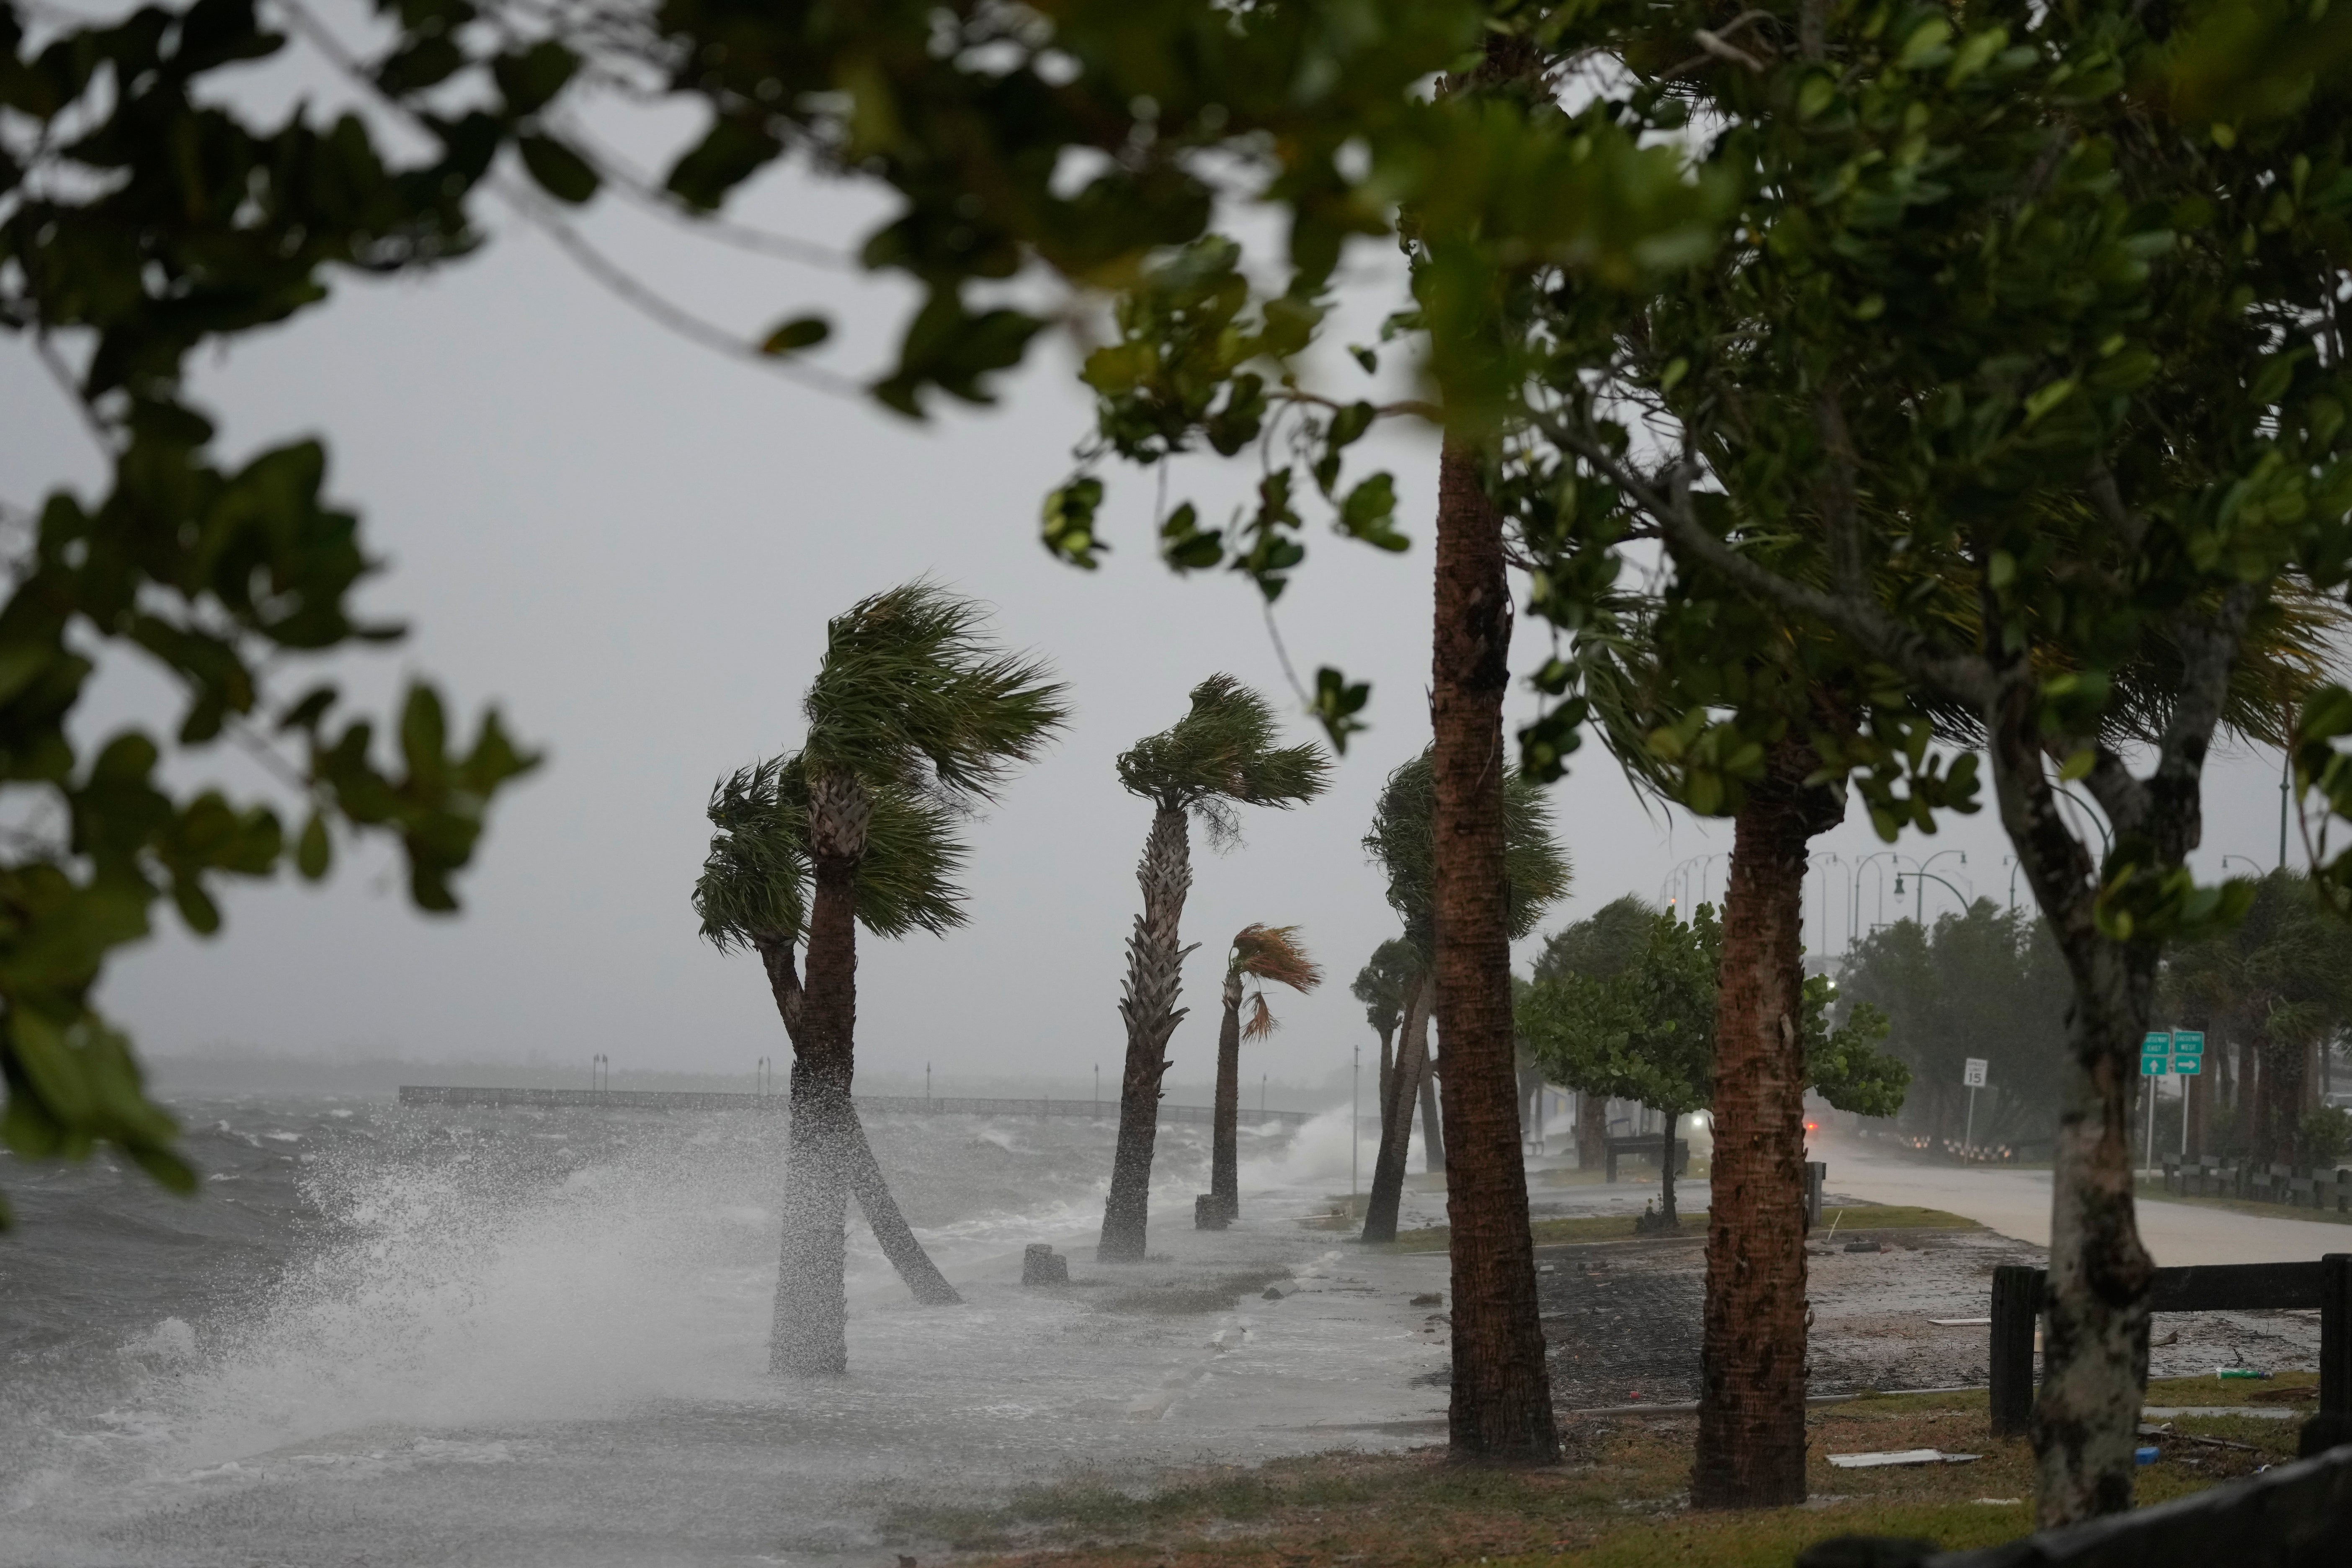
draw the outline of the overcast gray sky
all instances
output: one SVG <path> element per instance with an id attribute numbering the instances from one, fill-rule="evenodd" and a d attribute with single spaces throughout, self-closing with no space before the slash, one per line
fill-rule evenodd
<path id="1" fill-rule="evenodd" d="M 1115 1009 L 1149 807 L 1117 786 L 1114 755 L 1178 717 L 1200 678 L 1224 669 L 1291 701 L 1255 592 L 1234 577 L 1173 578 L 1150 550 L 1148 480 L 1115 473 L 1108 563 L 1090 575 L 1052 562 L 1036 543 L 1036 509 L 1087 423 L 1066 349 L 1043 353 L 998 412 L 950 411 L 927 426 L 797 386 L 677 340 L 601 292 L 541 237 L 508 223 L 487 253 L 431 278 L 340 289 L 333 305 L 205 365 L 199 393 L 222 413 L 231 451 L 316 431 L 331 440 L 334 495 L 359 509 L 390 569 L 368 592 L 370 607 L 413 622 L 415 636 L 362 676 L 382 693 L 410 669 L 438 677 L 463 710 L 494 699 L 549 763 L 501 807 L 457 921 L 412 913 L 381 855 L 346 858 L 323 890 L 283 882 L 231 896 L 225 936 L 196 942 L 159 906 L 163 933 L 116 967 L 103 997 L 152 1054 L 233 1050 L 584 1062 L 601 1050 L 623 1069 L 741 1070 L 782 1045 L 757 963 L 700 945 L 687 900 L 708 836 L 702 808 L 714 776 L 793 742 L 827 616 L 873 591 L 928 572 L 996 605 L 1003 637 L 1052 656 L 1071 683 L 1078 717 L 1067 738 L 972 828 L 971 925 L 946 938 L 864 945 L 859 1056 L 868 1072 L 980 1077 L 1115 1072 L 1122 1040 Z M 1400 437 L 1388 442 L 1415 550 L 1399 558 L 1323 536 L 1276 616 L 1302 674 L 1327 661 L 1375 682 L 1373 729 L 1349 750 L 1329 796 L 1298 812 L 1254 814 L 1243 847 L 1222 858 L 1197 845 L 1186 999 L 1196 1010 L 1176 1035 L 1177 1080 L 1206 1078 L 1214 1048 L 1213 985 L 1227 937 L 1247 921 L 1297 922 L 1332 979 L 1316 997 L 1280 1004 L 1286 1028 L 1254 1055 L 1279 1080 L 1322 1081 L 1368 1034 L 1345 982 L 1394 924 L 1359 844 L 1382 776 L 1425 742 L 1433 448 Z M 896 326 L 902 293 L 674 240 L 641 218 L 600 212 L 591 231 L 668 290 L 748 333 L 814 300 L 837 302 L 849 327 L 838 361 L 854 370 Z M 1671 868 L 1692 855 L 1719 899 L 1729 829 L 1641 805 L 1596 745 L 1554 793 L 1577 889 L 1547 930 L 1629 890 L 1655 900 Z M 17 339 L 0 347 L 0 493 L 27 502 L 58 480 L 90 486 L 94 455 Z M 2204 855 L 2277 858 L 2276 753 L 2223 756 L 2212 768 Z M 1965 891 L 2007 899 L 2006 847 L 1988 814 L 1899 851 L 1965 850 L 1933 868 Z M 1844 858 L 1808 890 L 1809 948 L 1843 946 L 1852 862 L 1880 847 L 1859 815 L 1820 846 Z M 782 184 L 766 205 L 803 233 L 840 234 L 867 206 L 854 195 Z M 106 684 L 89 731 L 171 710 L 152 683 L 119 673 Z M 1885 861 L 1864 875 L 1861 921 L 1895 918 Z M 1516 664 L 1540 662 L 1541 637 L 1523 630 Z M 1927 913 L 1954 907 L 1930 882 Z M 250 782 L 226 759 L 206 770 Z"/>

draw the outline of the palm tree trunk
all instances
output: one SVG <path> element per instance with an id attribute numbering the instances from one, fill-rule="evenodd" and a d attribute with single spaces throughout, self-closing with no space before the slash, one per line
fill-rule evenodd
<path id="1" fill-rule="evenodd" d="M 1381 1137 L 1367 1201 L 1365 1226 L 1360 1239 L 1366 1243 L 1384 1243 L 1395 1240 L 1414 1097 L 1422 1072 L 1425 1069 L 1432 989 L 1424 971 L 1407 982 L 1404 1016 L 1398 1038 L 1397 1057 L 1381 1109 Z"/>
<path id="2" fill-rule="evenodd" d="M 1391 1092 L 1393 1064 L 1391 1050 L 1392 1035 L 1396 1032 L 1392 1029 L 1381 1031 L 1381 1047 L 1378 1079 L 1377 1099 L 1385 1115 L 1385 1108 Z"/>
<path id="3" fill-rule="evenodd" d="M 1227 1222 L 1238 1216 L 1237 1172 L 1238 1063 L 1240 1035 L 1239 1013 L 1243 996 L 1243 978 L 1238 971 L 1227 974 L 1223 992 L 1223 1011 L 1218 1045 L 1217 1073 L 1213 1102 L 1212 1196 L 1213 1205 Z"/>
<path id="4" fill-rule="evenodd" d="M 1843 797 L 1803 784 L 1811 752 L 1798 742 L 1776 745 L 1766 775 L 1738 811 L 1725 906 L 1718 997 L 1699 1436 L 1694 1470 L 1693 1502 L 1705 1507 L 1769 1507 L 1798 1503 L 1806 1497 L 1804 1422 L 1806 1343 L 1801 921 L 1808 841 L 1843 818 Z M 1673 1119 L 1668 1120 L 1666 1163 L 1672 1164 Z"/>
<path id="5" fill-rule="evenodd" d="M 1429 1059 L 1422 1075 L 1419 1091 L 1419 1102 L 1424 1145 L 1424 1170 L 1433 1173 L 1444 1173 L 1446 1168 L 1446 1153 L 1439 1106 L 1438 1079 L 1440 1063 L 1433 1055 Z"/>
<path id="6" fill-rule="evenodd" d="M 1157 809 L 1138 872 L 1144 905 L 1128 943 L 1129 968 L 1119 1009 L 1128 1034 L 1117 1150 L 1097 1255 L 1098 1262 L 1141 1261 L 1145 1256 L 1150 1177 L 1161 1079 L 1169 1067 L 1165 1048 L 1185 1010 L 1175 1007 L 1183 960 L 1191 949 L 1180 945 L 1181 917 L 1190 884 L 1188 823 L 1183 809 L 1163 804 Z"/>
<path id="7" fill-rule="evenodd" d="M 893 1197 L 856 1112 L 853 1099 L 843 1131 L 846 1142 L 846 1177 L 850 1189 L 885 1255 L 919 1302 L 933 1305 L 961 1304 L 961 1297 L 945 1279 L 913 1234 Z M 790 944 L 762 943 L 760 951 L 771 982 L 772 994 L 797 1055 L 801 1048 L 801 1026 L 803 995 Z"/>
<path id="8" fill-rule="evenodd" d="M 836 1374 L 846 1370 L 845 1270 L 848 1154 L 855 1016 L 855 859 L 835 853 L 817 858 L 809 932 L 806 985 L 800 1010 L 802 1027 L 790 1079 L 792 1134 L 785 1184 L 783 1237 L 771 1343 L 771 1373 L 802 1375 Z"/>
<path id="9" fill-rule="evenodd" d="M 1506 905 L 1502 704 L 1508 683 L 1512 608 L 1506 579 L 1502 518 L 1483 491 L 1476 452 L 1449 438 L 1441 459 L 1433 672 L 1435 1009 L 1448 1070 L 1444 1101 L 1453 1295 L 1449 1447 L 1454 1457 L 1491 1462 L 1551 1464 L 1559 1456 L 1538 1300 L 1524 1165 L 1517 1131 L 1513 1004 Z"/>

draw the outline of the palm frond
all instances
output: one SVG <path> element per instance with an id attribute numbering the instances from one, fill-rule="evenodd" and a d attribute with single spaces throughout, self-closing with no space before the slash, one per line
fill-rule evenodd
<path id="1" fill-rule="evenodd" d="M 971 852 L 955 832 L 961 815 L 924 794 L 905 788 L 886 788 L 874 792 L 866 851 L 856 870 L 856 906 L 858 921 L 876 936 L 893 940 L 919 930 L 937 936 L 968 922 L 967 893 L 958 880 Z"/>
<path id="2" fill-rule="evenodd" d="M 1376 1031 L 1385 1034 L 1396 1027 L 1402 1016 L 1407 987 L 1412 977 L 1420 973 L 1426 962 L 1420 951 L 1403 938 L 1392 938 L 1381 943 L 1350 984 L 1351 994 L 1367 1007 L 1366 1017 Z"/>
<path id="3" fill-rule="evenodd" d="M 1286 747 L 1276 745 L 1280 729 L 1275 710 L 1264 696 L 1228 675 L 1218 674 L 1203 681 L 1192 690 L 1188 714 L 1167 731 L 1142 740 L 1118 759 L 1118 776 L 1127 790 L 1173 808 L 1193 810 L 1215 844 L 1230 838 L 1235 822 L 1232 804 L 1287 808 L 1316 797 L 1328 786 L 1332 764 L 1327 753 L 1312 743 Z"/>
<path id="4" fill-rule="evenodd" d="M 1250 1014 L 1243 1025 L 1240 1037 L 1246 1041 L 1261 1040 L 1275 1032 L 1279 1026 L 1262 991 L 1254 994 Z"/>
<path id="5" fill-rule="evenodd" d="M 704 938 L 724 952 L 800 941 L 807 916 L 812 870 L 807 848 L 808 799 L 804 755 L 794 752 L 739 770 L 715 784 L 707 811 L 715 831 L 692 898 Z M 956 880 L 970 854 L 954 832 L 959 815 L 920 790 L 887 784 L 873 791 L 867 852 L 858 867 L 855 907 L 857 921 L 877 938 L 895 939 L 919 930 L 939 934 L 966 922 L 965 892 Z"/>
<path id="6" fill-rule="evenodd" d="M 1388 872 L 1388 901 L 1404 921 L 1407 939 L 1426 953 L 1433 947 L 1434 835 L 1433 752 L 1427 749 L 1392 772 L 1376 805 L 1373 825 L 1361 842 L 1370 858 Z M 1505 868 L 1507 930 L 1515 942 L 1533 930 L 1548 908 L 1566 895 L 1573 875 L 1569 853 L 1552 837 L 1552 809 L 1542 786 L 1514 771 L 1504 781 Z"/>
<path id="7" fill-rule="evenodd" d="M 714 828 L 707 858 L 692 895 L 702 937 L 724 952 L 772 942 L 796 942 L 806 920 L 807 877 L 806 811 L 783 808 L 779 800 L 787 758 L 772 758 L 719 779 L 713 788 L 706 812 Z M 798 781 L 797 758 L 793 758 L 792 777 Z"/>
<path id="8" fill-rule="evenodd" d="M 1314 963 L 1297 938 L 1298 926 L 1270 927 L 1255 923 L 1243 929 L 1233 940 L 1229 972 L 1267 982 L 1285 984 L 1304 994 L 1316 988 L 1324 978 L 1321 967 Z"/>
<path id="9" fill-rule="evenodd" d="M 807 755 L 814 765 L 847 771 L 871 787 L 892 784 L 932 795 L 943 804 L 963 809 L 992 800 L 1014 767 L 1034 760 L 1071 719 L 1066 689 L 1042 657 L 1005 651 L 986 634 L 987 607 L 925 578 L 866 597 L 828 624 L 827 652 L 803 703 L 808 724 Z"/>

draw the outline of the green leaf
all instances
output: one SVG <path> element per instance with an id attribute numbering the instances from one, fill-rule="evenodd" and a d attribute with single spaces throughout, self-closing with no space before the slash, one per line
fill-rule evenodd
<path id="1" fill-rule="evenodd" d="M 2044 384 L 2028 396 L 2023 403 L 2024 425 L 2031 426 L 2074 393 L 2079 384 L 2076 378 L 2067 377 Z"/>
<path id="2" fill-rule="evenodd" d="M 602 182 L 594 168 L 574 150 L 549 136 L 533 132 L 517 138 L 517 147 L 524 164 L 537 184 L 550 195 L 569 205 L 582 205 L 592 198 Z"/>
<path id="3" fill-rule="evenodd" d="M 1358 716 L 1369 704 L 1370 687 L 1368 682 L 1349 683 L 1339 669 L 1327 666 L 1318 669 L 1312 713 L 1324 729 L 1335 752 L 1344 755 L 1349 737 L 1368 730 L 1369 724 Z"/>
<path id="4" fill-rule="evenodd" d="M 1090 571 L 1098 566 L 1098 555 L 1109 548 L 1096 537 L 1096 521 L 1106 491 L 1102 481 L 1089 475 L 1070 481 L 1046 495 L 1041 517 L 1041 540 L 1050 553 L 1064 562 Z"/>
<path id="5" fill-rule="evenodd" d="M 826 342 L 832 336 L 828 320 L 814 316 L 802 316 L 790 319 L 778 325 L 761 342 L 759 352 L 769 356 L 781 356 L 806 350 Z"/>
<path id="6" fill-rule="evenodd" d="M 1393 527 L 1396 501 L 1392 476 L 1383 470 L 1366 479 L 1352 488 L 1341 505 L 1340 524 L 1347 535 L 1394 553 L 1408 549 L 1410 541 Z"/>
<path id="7" fill-rule="evenodd" d="M 324 817 L 315 810 L 310 816 L 298 841 L 296 858 L 297 868 L 304 879 L 315 882 L 324 878 L 330 869 L 331 861 L 331 840 Z"/>

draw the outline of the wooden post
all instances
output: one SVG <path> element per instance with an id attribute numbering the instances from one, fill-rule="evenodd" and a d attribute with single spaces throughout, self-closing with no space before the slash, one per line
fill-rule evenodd
<path id="1" fill-rule="evenodd" d="M 2320 1408 L 2323 1414 L 2352 1418 L 2352 1253 L 2326 1254 L 2322 1259 L 2321 1303 Z"/>
<path id="2" fill-rule="evenodd" d="M 1809 1232 L 1821 1225 L 1826 1173 L 1826 1163 L 1820 1162 L 1808 1162 L 1806 1168 L 1806 1227 Z"/>
<path id="3" fill-rule="evenodd" d="M 2029 1430 L 2035 1399 L 2034 1340 L 2045 1293 L 2046 1271 L 2027 1266 L 2001 1266 L 1995 1268 L 1991 1299 L 1989 1366 L 1990 1426 L 1993 1436 L 2022 1436 Z"/>

